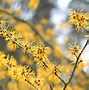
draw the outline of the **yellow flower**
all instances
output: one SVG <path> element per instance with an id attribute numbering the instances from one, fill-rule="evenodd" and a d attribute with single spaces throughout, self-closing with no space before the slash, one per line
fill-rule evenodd
<path id="1" fill-rule="evenodd" d="M 12 51 L 15 51 L 17 48 L 19 44 L 20 46 L 21 39 L 22 37 L 18 32 L 9 30 L 7 26 L 6 28 L 5 24 L 3 29 L 2 27 L 2 30 L 0 30 L 0 34 L 4 36 L 2 37 L 4 37 L 7 42 L 8 40 L 7 47 L 8 49 Z"/>
<path id="2" fill-rule="evenodd" d="M 47 62 L 47 64 L 50 69 L 49 70 L 49 74 L 55 74 L 53 75 L 58 74 L 59 76 L 62 69 L 62 65 L 61 67 L 59 64 L 54 64 L 50 62 Z"/>
<path id="3" fill-rule="evenodd" d="M 0 51 L 0 60 L 1 60 L 7 55 L 3 54 L 5 53 Z"/>
<path id="4" fill-rule="evenodd" d="M 8 54 L 6 60 L 7 60 L 6 64 L 8 65 L 5 66 L 12 68 L 10 67 L 15 67 L 17 64 L 17 62 L 14 57 L 11 56 L 11 58 Z"/>
<path id="5" fill-rule="evenodd" d="M 72 10 L 69 15 L 69 21 L 70 23 L 75 25 L 77 30 L 79 31 L 82 27 L 82 30 L 86 29 L 86 28 L 88 24 L 87 20 L 89 19 L 88 15 L 87 14 L 82 12 L 83 11 L 77 12 L 79 11 Z"/>
<path id="6" fill-rule="evenodd" d="M 50 49 L 48 47 L 40 46 L 33 46 L 32 48 L 32 52 L 34 53 L 32 53 L 34 57 L 34 60 L 37 61 L 38 64 L 44 64 L 42 63 L 48 61 L 48 56 L 50 53 Z"/>
<path id="7" fill-rule="evenodd" d="M 8 40 L 7 46 L 8 50 L 12 51 L 16 51 L 17 47 L 18 47 L 17 44 L 10 40 L 9 42 Z"/>
<path id="8" fill-rule="evenodd" d="M 23 49 L 24 53 L 27 53 L 25 52 L 30 53 L 31 51 L 31 46 L 28 42 L 24 41 L 23 40 L 22 44 L 24 48 Z"/>
<path id="9" fill-rule="evenodd" d="M 31 80 L 32 84 L 36 86 L 38 88 L 40 89 L 38 90 L 42 90 L 43 85 L 45 84 L 45 80 L 43 78 L 37 77 L 33 77 Z"/>
<path id="10" fill-rule="evenodd" d="M 4 18 L 0 15 L 1 20 L 0 21 L 0 27 L 1 29 L 5 28 L 5 26 L 7 22 L 6 18 Z"/>
<path id="11" fill-rule="evenodd" d="M 7 56 L 2 52 L 0 50 L 0 67 L 1 69 L 5 69 L 4 63 L 5 65 L 7 62 L 5 58 Z"/>
<path id="12" fill-rule="evenodd" d="M 79 45 L 76 45 L 76 42 L 74 45 L 68 44 L 70 45 L 69 50 L 70 55 L 73 55 L 78 56 L 80 52 L 81 52 L 80 47 Z"/>
<path id="13" fill-rule="evenodd" d="M 12 78 L 18 80 L 20 82 L 21 81 L 26 82 L 24 81 L 28 81 L 29 77 L 31 79 L 30 77 L 34 76 L 34 73 L 35 72 L 31 71 L 31 69 L 27 69 L 27 67 L 19 65 L 16 66 L 11 68 L 11 70 L 9 67 L 8 71 L 8 75 Z"/>
<path id="14" fill-rule="evenodd" d="M 13 79 L 14 79 L 18 80 L 19 76 L 18 78 L 17 72 L 17 68 L 15 67 L 11 67 L 13 68 L 9 68 L 8 71 L 8 76 L 9 76 Z"/>
<path id="15" fill-rule="evenodd" d="M 19 34 L 17 33 L 19 32 L 6 30 L 4 31 L 3 29 L 3 36 L 4 36 L 6 41 L 8 41 L 7 44 L 7 48 L 12 51 L 16 51 L 17 48 L 21 41 L 22 36 Z"/>

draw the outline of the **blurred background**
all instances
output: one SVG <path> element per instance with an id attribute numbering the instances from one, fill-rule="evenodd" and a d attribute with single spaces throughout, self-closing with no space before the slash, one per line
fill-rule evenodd
<path id="1" fill-rule="evenodd" d="M 68 53 L 67 50 L 69 46 L 69 42 L 70 44 L 74 44 L 75 42 L 82 47 L 83 47 L 86 41 L 86 38 L 83 36 L 87 34 L 86 32 L 82 32 L 82 30 L 81 30 L 78 32 L 76 31 L 74 26 L 70 25 L 68 22 L 68 16 L 71 9 L 83 10 L 84 12 L 89 13 L 89 0 L 0 0 L 0 14 L 4 17 L 8 19 L 9 27 L 10 28 L 12 28 L 17 31 L 23 36 L 26 41 L 32 42 L 36 42 L 37 44 L 47 46 L 51 48 L 51 55 L 49 56 L 49 60 L 54 63 L 58 63 L 63 66 L 64 66 L 64 71 L 61 76 L 64 80 L 68 80 L 67 79 L 72 67 L 74 66 L 70 65 L 70 63 L 74 61 L 74 58 L 70 58 Z M 77 90 L 75 89 L 82 90 L 89 90 L 89 47 L 88 45 L 80 59 L 84 60 L 83 61 L 82 65 L 81 63 L 75 75 L 75 76 L 72 81 L 68 90 Z M 4 51 L 6 54 L 10 54 L 14 56 L 17 60 L 20 63 L 24 65 L 29 65 L 33 68 L 31 69 L 36 69 L 36 66 L 34 62 L 30 58 L 27 54 L 22 53 L 21 49 L 20 48 L 16 50 L 10 50 L 6 44 L 3 37 L 0 37 L 0 51 Z M 0 76 L 1 74 L 0 81 L 0 90 L 13 90 L 9 88 L 12 88 L 11 80 L 5 78 L 5 72 L 1 71 L 0 72 Z M 9 84 L 5 84 L 9 81 L 10 82 Z M 2 82 L 5 83 L 3 86 Z M 58 89 L 53 89 L 56 90 L 60 90 Z M 18 89 L 13 89 L 16 90 Z"/>

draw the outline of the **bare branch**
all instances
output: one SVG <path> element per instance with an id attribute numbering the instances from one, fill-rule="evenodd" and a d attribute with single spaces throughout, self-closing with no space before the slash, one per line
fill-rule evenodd
<path id="1" fill-rule="evenodd" d="M 76 60 L 76 62 L 74 66 L 73 70 L 68 81 L 65 85 L 63 89 L 63 90 L 67 90 L 66 89 L 68 85 L 71 81 L 77 68 L 78 62 L 80 57 L 88 44 L 89 40 L 87 40 L 84 46 L 81 51 Z"/>
<path id="2" fill-rule="evenodd" d="M 50 88 L 50 90 L 53 90 L 53 88 L 51 84 L 49 84 Z"/>
<path id="3" fill-rule="evenodd" d="M 54 74 L 62 81 L 64 85 L 66 84 L 64 80 L 59 76 L 58 77 L 57 73 Z"/>

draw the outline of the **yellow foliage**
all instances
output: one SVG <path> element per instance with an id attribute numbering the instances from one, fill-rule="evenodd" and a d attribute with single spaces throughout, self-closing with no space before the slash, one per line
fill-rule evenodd
<path id="1" fill-rule="evenodd" d="M 14 0 L 5 0 L 6 2 L 10 4 L 14 3 Z"/>
<path id="2" fill-rule="evenodd" d="M 42 30 L 43 32 L 43 28 L 42 25 L 38 24 L 36 24 L 35 27 L 40 33 L 43 33 Z"/>
<path id="3" fill-rule="evenodd" d="M 3 79 L 6 78 L 7 74 L 8 73 L 4 70 L 0 70 L 0 76 L 1 74 L 0 79 L 1 80 Z"/>
<path id="4" fill-rule="evenodd" d="M 45 84 L 42 89 L 43 90 L 50 90 L 49 84 Z"/>
<path id="5" fill-rule="evenodd" d="M 34 10 L 38 8 L 40 1 L 41 0 L 29 0 L 28 6 L 29 8 Z"/>
<path id="6" fill-rule="evenodd" d="M 40 22 L 44 25 L 47 25 L 48 24 L 48 20 L 44 18 L 43 19 L 42 18 Z"/>
<path id="7" fill-rule="evenodd" d="M 25 63 L 28 59 L 24 54 L 21 58 L 21 63 Z"/>
<path id="8" fill-rule="evenodd" d="M 58 44 L 56 47 L 55 45 L 55 49 L 54 53 L 57 58 L 63 59 L 64 57 L 62 49 Z"/>
<path id="9" fill-rule="evenodd" d="M 17 48 L 17 44 L 13 43 L 15 42 L 9 41 L 7 44 L 7 46 L 8 50 L 13 51 L 15 52 Z"/>
<path id="10" fill-rule="evenodd" d="M 59 86 L 56 86 L 52 89 L 55 90 L 63 90 L 63 88 Z"/>
<path id="11" fill-rule="evenodd" d="M 59 28 L 66 29 L 66 30 L 70 28 L 71 27 L 70 23 L 62 23 L 58 25 Z"/>
<path id="12" fill-rule="evenodd" d="M 31 27 L 30 27 L 27 25 L 23 23 L 20 23 L 18 24 L 14 27 L 16 30 L 18 32 L 24 37 L 26 41 L 33 40 L 34 40 L 34 33 L 32 31 Z M 22 28 L 22 26 L 23 26 L 23 27 Z"/>
<path id="13" fill-rule="evenodd" d="M 17 83 L 12 81 L 11 83 L 11 81 L 7 83 L 9 84 L 7 85 L 8 89 L 9 90 L 19 90 L 18 87 Z"/>
<path id="14" fill-rule="evenodd" d="M 41 35 L 46 36 L 45 39 L 45 40 L 49 41 L 54 42 L 54 47 L 53 51 L 56 57 L 62 60 L 57 62 L 62 63 L 67 65 L 63 66 L 59 65 L 61 64 L 54 64 L 53 62 L 57 61 L 53 58 L 54 59 L 51 59 L 55 61 L 51 62 L 48 57 L 51 53 L 51 51 L 49 47 L 44 45 L 39 36 L 40 35 L 35 35 L 31 27 L 23 23 L 19 23 L 13 27 L 17 30 L 10 30 L 7 26 L 7 21 L 4 17 L 3 19 L 0 17 L 1 18 L 0 23 L 0 35 L 3 36 L 6 42 L 7 48 L 12 51 L 14 51 L 18 48 L 20 47 L 22 52 L 21 54 L 20 52 L 21 57 L 20 58 L 21 60 L 19 65 L 18 63 L 16 62 L 20 60 L 16 60 L 13 56 L 7 55 L 6 55 L 2 52 L 0 52 L 0 76 L 1 74 L 0 80 L 6 78 L 4 77 L 9 76 L 12 80 L 9 82 L 8 80 L 7 86 L 8 90 L 37 90 L 50 90 L 50 85 L 52 85 L 53 90 L 63 90 L 63 86 L 62 83 L 65 85 L 67 85 L 65 80 L 67 80 L 67 76 L 61 76 L 63 77 L 63 81 L 61 77 L 60 78 L 61 73 L 68 75 L 69 79 L 73 78 L 70 72 L 72 67 L 72 65 L 68 65 L 68 61 L 66 64 L 66 59 L 63 53 L 63 51 L 60 45 L 58 45 L 55 39 L 52 39 L 55 33 L 54 33 L 53 29 L 49 28 L 46 29 L 46 33 L 44 35 L 44 29 L 42 25 L 44 25 L 48 24 L 48 20 L 44 19 L 42 19 L 40 24 L 38 24 L 34 25 L 34 29 L 35 28 L 39 31 Z M 86 87 L 87 84 L 89 84 L 89 80 L 85 80 L 87 77 L 84 72 L 83 71 L 83 67 L 87 65 L 83 63 L 82 63 L 79 56 L 81 53 L 80 46 L 75 44 L 76 45 L 70 45 L 69 49 L 69 53 L 76 56 L 76 59 L 79 60 L 76 65 L 75 61 L 74 63 L 73 63 L 75 67 L 74 68 L 75 71 L 77 67 L 77 73 L 76 71 L 75 77 L 71 84 L 67 86 L 66 90 L 77 90 L 75 89 L 81 90 L 85 90 L 82 88 L 77 86 L 76 83 L 79 83 L 80 86 L 82 86 Z M 69 19 L 72 24 L 75 24 L 77 29 L 79 29 L 86 25 L 87 25 L 87 17 L 85 13 L 79 12 L 80 13 L 74 11 L 72 13 L 71 11 L 70 17 Z M 39 2 L 39 0 L 30 0 L 29 4 L 31 9 L 37 9 Z M 64 28 L 66 27 L 67 29 L 67 25 L 65 23 L 64 25 L 60 25 Z M 37 67 L 33 70 L 35 64 L 34 61 L 36 61 Z M 66 43 L 67 42 L 67 38 L 65 37 L 64 39 Z M 38 41 L 36 41 L 38 38 L 39 44 L 35 43 Z M 75 87 L 71 85 L 75 83 Z M 12 21 L 14 25 L 14 21 L 12 19 Z M 81 82 L 82 79 L 85 82 Z M 32 64 L 32 68 L 30 67 Z M 23 66 L 24 64 L 26 66 Z M 82 21 L 80 20 L 83 19 Z M 10 12 L 9 10 L 8 12 Z M 22 63 L 23 65 L 21 65 Z M 74 71 L 73 73 L 75 73 Z M 85 75 L 85 77 L 83 76 Z M 15 81 L 16 79 L 16 83 Z M 31 42 L 32 41 L 34 42 Z"/>

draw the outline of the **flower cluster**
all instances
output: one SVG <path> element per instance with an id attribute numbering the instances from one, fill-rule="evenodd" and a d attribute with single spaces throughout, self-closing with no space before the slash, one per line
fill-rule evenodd
<path id="1" fill-rule="evenodd" d="M 83 31 L 84 29 L 85 31 L 85 29 L 88 25 L 88 20 L 89 18 L 87 14 L 82 12 L 83 11 L 77 12 L 79 11 L 72 10 L 69 15 L 69 22 L 75 25 L 77 30 L 79 31 L 81 27 Z"/>
<path id="2" fill-rule="evenodd" d="M 43 66 L 45 61 L 46 63 L 48 60 L 48 56 L 50 53 L 50 49 L 48 47 L 40 46 L 36 45 L 38 46 L 34 46 L 32 47 L 33 53 L 32 53 L 34 57 L 34 60 L 37 61 L 38 65 L 40 63 L 42 63 Z"/>
<path id="3" fill-rule="evenodd" d="M 2 35 L 5 39 L 7 41 L 7 45 L 8 49 L 12 51 L 16 51 L 17 48 L 19 43 L 20 43 L 21 39 L 22 38 L 20 34 L 14 31 L 9 29 L 6 25 L 7 24 L 6 19 L 4 19 L 2 18 L 0 22 L 0 35 Z"/>
<path id="4" fill-rule="evenodd" d="M 44 85 L 47 79 L 48 78 L 49 78 L 49 82 L 52 82 L 52 76 L 56 77 L 54 79 L 54 80 L 56 79 L 57 81 L 58 77 L 55 74 L 55 73 L 59 75 L 60 75 L 60 65 L 57 66 L 50 62 L 48 58 L 48 56 L 50 53 L 50 48 L 48 47 L 43 46 L 45 45 L 40 45 L 34 44 L 33 46 L 33 43 L 29 43 L 26 41 L 24 39 L 18 32 L 13 30 L 9 30 L 7 26 L 7 22 L 3 19 L 1 19 L 0 30 L 0 35 L 4 37 L 7 43 L 7 48 L 12 51 L 14 51 L 18 48 L 21 47 L 24 53 L 26 53 L 30 54 L 30 55 L 34 61 L 38 62 L 36 63 L 40 65 L 40 67 L 43 67 L 45 72 L 45 74 L 47 77 L 46 76 L 45 81 L 43 77 L 40 77 L 39 73 L 36 77 L 36 74 L 32 71 L 30 67 L 26 66 L 24 66 L 17 64 L 17 62 L 11 55 L 11 57 L 8 55 L 3 54 L 5 53 L 0 52 L 0 63 L 2 67 L 6 68 L 7 72 L 8 70 L 8 75 L 13 79 L 17 80 L 19 82 L 25 83 L 29 83 L 31 85 L 36 89 L 41 90 Z M 47 73 L 48 71 L 48 75 Z M 39 88 L 41 89 L 38 89 Z"/>
<path id="5" fill-rule="evenodd" d="M 31 43 L 27 43 L 26 40 L 25 42 L 23 38 L 22 40 L 22 36 L 17 32 L 13 30 L 14 31 L 9 30 L 6 25 L 6 20 L 5 22 L 3 18 L 1 21 L 1 25 L 0 34 L 1 35 L 4 37 L 7 42 L 7 46 L 9 50 L 14 51 L 19 47 L 21 47 L 22 48 L 24 52 L 26 52 L 30 54 L 34 57 L 34 61 L 37 61 L 37 63 L 44 65 L 43 62 L 46 62 L 48 60 L 48 56 L 50 53 L 50 49 L 47 47 L 36 45 L 32 45 Z M 2 23 L 3 22 L 5 23 Z"/>
<path id="6" fill-rule="evenodd" d="M 2 52 L 0 52 L 0 68 L 3 68 L 3 70 L 7 71 L 7 75 L 13 79 L 14 81 L 14 79 L 18 81 L 18 83 L 26 84 L 30 84 L 31 85 L 30 90 L 47 90 L 45 89 L 50 90 L 47 88 L 50 88 L 52 90 L 55 88 L 53 87 L 52 89 L 52 83 L 55 87 L 57 85 L 59 86 L 61 80 L 62 84 L 63 82 L 65 86 L 68 85 L 72 78 L 76 68 L 77 68 L 77 66 L 81 61 L 82 60 L 78 60 L 80 57 L 82 53 L 87 45 L 87 43 L 82 50 L 81 50 L 79 45 L 76 45 L 76 43 L 73 45 L 70 44 L 69 51 L 70 55 L 75 56 L 76 56 L 77 60 L 76 61 L 74 69 L 69 79 L 68 83 L 65 82 L 60 76 L 60 75 L 64 68 L 66 72 L 69 73 L 69 70 L 68 70 L 62 66 L 58 64 L 55 64 L 48 59 L 48 57 L 51 52 L 50 48 L 43 45 L 44 44 L 37 45 L 36 43 L 32 43 L 27 40 L 26 42 L 24 38 L 18 32 L 14 30 L 10 30 L 7 26 L 8 25 L 7 20 L 0 17 L 0 35 L 4 37 L 4 38 L 7 43 L 7 48 L 12 51 L 16 51 L 17 48 L 21 47 L 22 49 L 23 54 L 26 54 L 28 57 L 27 59 L 25 56 L 21 57 L 22 61 L 28 60 L 29 61 L 31 59 L 34 63 L 35 60 L 37 64 L 36 71 L 36 73 L 30 66 L 30 65 L 25 66 L 26 63 L 22 63 L 25 65 L 22 65 L 18 64 L 16 60 L 13 56 L 7 55 L 6 55 Z M 74 10 L 70 13 L 69 22 L 75 25 L 79 32 L 80 28 L 85 29 L 88 24 L 87 19 L 88 21 L 88 17 L 87 14 L 82 12 L 83 11 L 78 12 Z M 58 48 L 55 47 L 55 50 L 56 48 L 59 52 L 61 49 L 61 47 L 59 51 Z M 36 1 L 33 2 L 30 0 L 32 5 Z M 62 56 L 61 53 L 57 53 L 58 55 Z M 37 8 L 37 6 L 34 6 L 34 8 Z M 53 33 L 51 33 L 52 35 L 53 37 Z M 29 60 L 28 58 L 30 57 L 30 59 Z M 47 87 L 45 88 L 44 88 L 45 86 Z M 28 90 L 29 90 L 29 89 L 25 89 Z M 57 90 L 59 89 L 54 89 Z M 49 85 L 47 86 L 45 85 Z M 21 88 L 20 90 L 22 90 Z M 38 1 L 39 3 L 39 0 Z M 64 55 L 63 56 L 64 58 Z"/>
<path id="7" fill-rule="evenodd" d="M 33 85 L 34 83 L 38 85 L 36 86 L 40 86 L 41 85 L 39 81 L 38 83 L 36 80 L 37 79 L 34 72 L 29 68 L 31 67 L 26 66 L 18 65 L 15 59 L 15 57 L 14 59 L 11 55 L 11 58 L 8 54 L 7 56 L 2 52 L 0 52 L 0 66 L 3 65 L 1 66 L 5 67 L 8 72 L 8 75 L 13 79 L 17 80 L 18 82 L 22 82 L 22 83 L 26 82 L 31 84 L 32 85 L 36 88 L 38 88 Z M 33 81 L 33 82 L 32 83 L 32 81 Z"/>
<path id="8" fill-rule="evenodd" d="M 77 56 L 78 56 L 80 52 L 81 52 L 80 47 L 79 45 L 76 45 L 76 43 L 73 45 L 69 44 L 70 46 L 68 50 L 71 56 L 74 56 L 72 55 Z"/>

